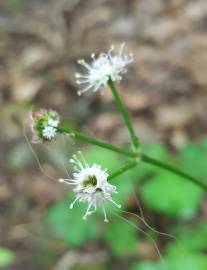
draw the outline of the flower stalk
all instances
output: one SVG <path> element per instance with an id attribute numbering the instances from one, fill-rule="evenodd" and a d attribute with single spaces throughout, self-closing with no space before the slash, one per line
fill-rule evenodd
<path id="1" fill-rule="evenodd" d="M 110 150 L 119 154 L 125 155 L 127 157 L 136 157 L 136 154 L 131 151 L 127 149 L 117 147 L 104 141 L 100 140 L 97 139 L 88 135 L 76 131 L 70 130 L 72 129 L 62 127 L 58 127 L 58 129 L 57 129 L 59 133 L 65 133 L 78 140 L 86 142 L 90 144 L 94 145 Z"/>
<path id="2" fill-rule="evenodd" d="M 57 132 L 67 134 L 74 138 L 84 142 L 104 148 L 112 151 L 116 153 L 121 154 L 129 158 L 131 158 L 134 160 L 126 165 L 125 164 L 126 167 L 121 168 L 116 172 L 109 177 L 110 181 L 111 180 L 126 171 L 125 170 L 124 168 L 129 168 L 130 169 L 138 165 L 139 163 L 138 161 L 146 163 L 169 171 L 195 184 L 204 190 L 207 191 L 207 185 L 203 182 L 181 170 L 169 164 L 164 162 L 148 156 L 148 155 L 142 153 L 141 155 L 129 150 L 123 148 L 117 147 L 101 140 L 96 139 L 88 135 L 75 131 L 68 129 L 69 128 L 58 127 Z"/>
<path id="3" fill-rule="evenodd" d="M 131 122 L 128 112 L 125 107 L 123 103 L 115 86 L 115 85 L 111 79 L 109 79 L 108 84 L 111 90 L 117 106 L 119 109 L 121 113 L 127 128 L 128 128 L 129 134 L 130 134 L 132 143 L 134 147 L 137 152 L 140 152 L 140 145 L 138 137 L 137 137 Z"/>
<path id="4" fill-rule="evenodd" d="M 189 181 L 190 181 L 206 191 L 207 191 L 207 184 L 201 181 L 187 173 L 171 165 L 159 160 L 153 158 L 148 156 L 149 155 L 142 154 L 142 162 L 158 167 L 162 169 L 167 170 Z"/>
<path id="5" fill-rule="evenodd" d="M 122 174 L 127 171 L 133 168 L 137 165 L 137 161 L 135 160 L 131 161 L 128 162 L 120 168 L 115 172 L 109 175 L 108 180 L 111 180 Z"/>

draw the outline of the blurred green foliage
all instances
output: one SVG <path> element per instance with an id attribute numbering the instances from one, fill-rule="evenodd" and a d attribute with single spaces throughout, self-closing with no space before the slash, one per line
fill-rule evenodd
<path id="1" fill-rule="evenodd" d="M 4 267 L 8 266 L 13 263 L 14 259 L 14 253 L 8 249 L 6 248 L 0 247 L 0 268 L 2 269 Z"/>
<path id="2" fill-rule="evenodd" d="M 189 218 L 193 217 L 196 213 L 200 204 L 202 197 L 202 190 L 194 185 L 194 184 L 182 179 L 182 178 L 169 173 L 167 171 L 163 171 L 158 174 L 156 174 L 148 181 L 143 185 L 142 190 L 143 197 L 145 202 L 148 207 L 152 209 L 170 216 L 175 217 L 179 216 L 185 218 Z"/>
<path id="3" fill-rule="evenodd" d="M 85 241 L 89 239 L 93 239 L 97 237 L 97 227 L 95 223 L 94 219 L 88 219 L 87 221 L 83 221 L 82 218 L 84 210 L 82 205 L 80 205 L 74 209 L 74 211 L 69 209 L 69 201 L 73 198 L 68 198 L 67 201 L 60 202 L 56 204 L 49 210 L 48 215 L 48 220 L 52 227 L 55 234 L 65 240 L 68 245 L 74 246 L 78 246 L 83 245 Z"/>
<path id="4" fill-rule="evenodd" d="M 114 254 L 118 256 L 121 256 L 133 253 L 135 252 L 138 244 L 137 233 L 137 229 L 130 224 L 122 220 L 120 221 L 115 220 L 114 222 L 110 222 L 105 231 L 105 240 L 106 242 L 109 246 Z"/>
<path id="5" fill-rule="evenodd" d="M 207 234 L 207 223 L 201 223 L 196 226 L 188 226 L 184 225 L 180 226 L 176 226 L 175 234 L 179 237 L 175 240 L 169 243 L 166 250 L 166 254 L 162 261 L 151 263 L 153 262 L 137 262 L 132 266 L 131 270 L 181 270 L 185 269 L 196 270 L 203 270 L 207 269 L 207 258 L 204 252 L 207 248 L 207 242 L 206 244 Z"/>
<path id="6" fill-rule="evenodd" d="M 188 253 L 190 254 L 186 254 L 183 256 L 178 255 L 174 257 L 168 258 L 167 258 L 161 262 L 155 263 L 147 262 L 137 263 L 130 269 L 133 270 L 181 270 L 185 269 L 192 270 L 206 270 L 207 268 L 207 261 L 206 256 L 199 254 L 192 254 Z"/>
<path id="7" fill-rule="evenodd" d="M 131 224 L 117 216 L 122 215 L 122 211 L 128 207 L 128 202 L 133 200 L 133 195 L 138 193 L 149 212 L 154 211 L 164 216 L 170 220 L 173 219 L 175 223 L 169 232 L 176 236 L 178 240 L 171 240 L 167 245 L 164 258 L 164 262 L 160 261 L 156 262 L 137 262 L 132 266 L 131 270 L 179 270 L 183 269 L 194 270 L 207 270 L 207 259 L 203 252 L 207 250 L 207 224 L 201 222 L 195 226 L 190 224 L 190 222 L 194 223 L 203 199 L 204 192 L 194 184 L 171 173 L 145 164 L 141 164 L 113 180 L 113 183 L 117 186 L 118 194 L 114 196 L 114 200 L 122 204 L 122 210 L 118 209 L 108 204 L 107 211 L 110 220 L 109 224 L 104 224 L 101 211 L 90 217 L 85 221 L 82 220 L 86 205 L 82 204 L 76 204 L 72 210 L 69 209 L 69 204 L 72 200 L 70 191 L 66 200 L 54 204 L 49 210 L 47 214 L 47 219 L 50 227 L 56 235 L 62 239 L 70 246 L 80 247 L 88 241 L 92 239 L 102 241 L 104 245 L 108 246 L 114 256 L 126 256 L 136 254 L 139 248 L 140 237 L 145 235 L 138 235 L 138 230 L 139 224 L 137 219 L 130 220 Z M 175 164 L 180 168 L 198 177 L 204 181 L 207 174 L 207 139 L 196 145 L 192 144 L 187 145 L 175 154 L 171 154 L 166 147 L 157 144 L 144 146 L 144 150 L 147 154 L 159 159 Z M 104 168 L 108 168 L 109 173 L 117 170 L 126 160 L 119 156 L 109 151 L 98 148 L 93 148 L 89 151 L 84 152 L 84 156 L 89 164 L 96 162 L 101 164 Z M 125 217 L 129 221 L 129 216 Z"/>

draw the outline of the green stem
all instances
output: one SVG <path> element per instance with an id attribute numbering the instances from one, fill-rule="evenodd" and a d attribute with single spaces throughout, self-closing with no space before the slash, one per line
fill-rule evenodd
<path id="1" fill-rule="evenodd" d="M 110 175 L 108 178 L 108 180 L 111 180 L 116 177 L 128 170 L 132 169 L 133 168 L 137 165 L 137 162 L 135 161 L 131 161 L 125 164 L 125 165 L 115 172 L 111 174 Z"/>
<path id="2" fill-rule="evenodd" d="M 128 113 L 125 107 L 113 82 L 111 79 L 109 79 L 108 84 L 111 90 L 114 97 L 116 103 L 121 113 L 125 123 L 129 131 L 133 145 L 137 151 L 140 147 L 140 144 L 133 127 Z"/>
<path id="3" fill-rule="evenodd" d="M 127 157 L 130 157 L 135 159 L 139 158 L 139 155 L 129 150 L 117 147 L 105 142 L 94 138 L 79 132 L 73 131 L 67 128 L 60 127 L 57 132 L 69 134 L 71 136 L 82 141 L 90 143 L 90 144 L 98 146 L 112 151 L 123 155 Z M 194 177 L 178 169 L 171 165 L 167 164 L 166 163 L 153 158 L 148 156 L 142 153 L 141 158 L 141 162 L 142 162 L 164 169 L 170 171 L 175 174 L 180 176 L 192 182 L 207 191 L 207 185 Z M 136 160 L 132 160 L 137 164 L 138 164 Z"/>
<path id="4" fill-rule="evenodd" d="M 141 161 L 154 166 L 170 171 L 175 174 L 181 176 L 181 177 L 186 179 L 201 187 L 203 189 L 207 191 L 207 185 L 194 177 L 176 168 L 171 165 L 165 163 L 161 161 L 155 159 L 144 154 L 142 154 L 142 156 Z"/>
<path id="5" fill-rule="evenodd" d="M 135 158 L 136 156 L 137 155 L 129 150 L 117 147 L 110 144 L 101 140 L 98 140 L 92 137 L 76 131 L 71 130 L 67 128 L 59 127 L 58 130 L 58 132 L 62 133 L 66 133 L 70 135 L 70 136 L 82 141 L 98 146 L 112 151 L 132 158 L 133 157 Z"/>

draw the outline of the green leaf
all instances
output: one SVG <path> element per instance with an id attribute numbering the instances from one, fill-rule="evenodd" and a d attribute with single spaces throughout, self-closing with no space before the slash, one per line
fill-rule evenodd
<path id="1" fill-rule="evenodd" d="M 183 170 L 185 170 L 190 174 L 194 175 L 201 178 L 206 177 L 207 171 L 207 148 L 200 146 L 202 145 L 197 145 L 189 144 L 182 149 L 179 154 L 179 163 Z"/>
<path id="2" fill-rule="evenodd" d="M 170 242 L 170 243 L 167 248 L 168 254 L 172 255 L 173 254 L 177 254 L 180 249 L 180 253 L 184 251 L 192 252 L 199 251 L 203 251 L 206 249 L 207 245 L 206 241 L 207 237 L 207 224 L 205 223 L 201 223 L 196 225 L 191 226 L 181 225 L 176 228 L 174 233 L 172 234 L 175 234 L 179 240 L 180 241 L 176 241 Z"/>
<path id="3" fill-rule="evenodd" d="M 13 263 L 14 259 L 14 253 L 8 249 L 1 247 L 0 248 L 0 267 L 5 267 Z"/>
<path id="4" fill-rule="evenodd" d="M 202 199 L 202 192 L 199 187 L 189 182 L 184 179 L 166 171 L 160 171 L 160 173 L 155 175 L 153 178 L 145 183 L 142 188 L 143 194 L 142 192 L 143 198 L 148 207 L 161 213 L 163 213 L 169 216 L 175 216 L 184 218 L 188 219 L 193 217 L 196 213 L 198 209 Z"/>
<path id="5" fill-rule="evenodd" d="M 106 242 L 109 246 L 114 254 L 120 256 L 129 254 L 135 251 L 137 247 L 137 229 L 128 223 L 124 221 L 117 221 L 113 223 L 111 221 L 105 231 L 105 240 Z"/>
<path id="6" fill-rule="evenodd" d="M 165 145 L 159 144 L 148 144 L 143 146 L 143 152 L 145 152 L 150 156 L 154 158 L 160 159 L 162 160 L 166 160 L 164 159 L 168 158 L 169 154 L 167 149 Z"/>
<path id="7" fill-rule="evenodd" d="M 192 270 L 206 270 L 207 268 L 207 258 L 205 255 L 199 254 L 192 254 L 188 253 L 190 254 L 186 254 L 183 256 L 177 256 L 167 260 L 166 263 L 166 267 L 163 269 L 168 270 L 181 270 L 185 269 Z"/>
<path id="8" fill-rule="evenodd" d="M 69 201 L 64 201 L 59 203 L 58 203 L 53 206 L 49 209 L 48 216 L 47 214 L 48 221 L 52 229 L 56 234 L 59 237 L 65 240 L 65 242 L 72 246 L 79 246 L 83 244 L 86 240 L 91 239 L 95 239 L 97 236 L 97 227 L 92 217 L 88 218 L 85 222 L 82 218 L 84 214 L 85 210 L 84 205 L 78 204 L 73 209 L 69 209 Z"/>
<path id="9" fill-rule="evenodd" d="M 158 265 L 156 264 L 158 263 L 146 262 L 139 262 L 135 263 L 132 267 L 131 270 L 160 270 Z"/>
<path id="10" fill-rule="evenodd" d="M 185 270 L 183 269 L 192 270 L 206 270 L 207 268 L 207 259 L 205 255 L 189 253 L 190 254 L 186 254 L 183 256 L 178 255 L 172 258 L 167 258 L 162 262 L 154 262 L 156 263 L 148 262 L 141 263 L 139 262 L 135 263 L 131 269 L 132 270 Z"/>

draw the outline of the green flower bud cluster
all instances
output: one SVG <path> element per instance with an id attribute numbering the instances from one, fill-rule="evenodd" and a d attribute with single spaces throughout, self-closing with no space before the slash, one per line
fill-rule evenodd
<path id="1" fill-rule="evenodd" d="M 32 141 L 33 143 L 37 143 L 45 141 L 49 141 L 55 138 L 57 130 L 59 123 L 60 122 L 58 113 L 56 111 L 50 110 L 41 109 L 40 111 L 34 112 L 31 113 L 32 125 L 31 123 Z"/>

